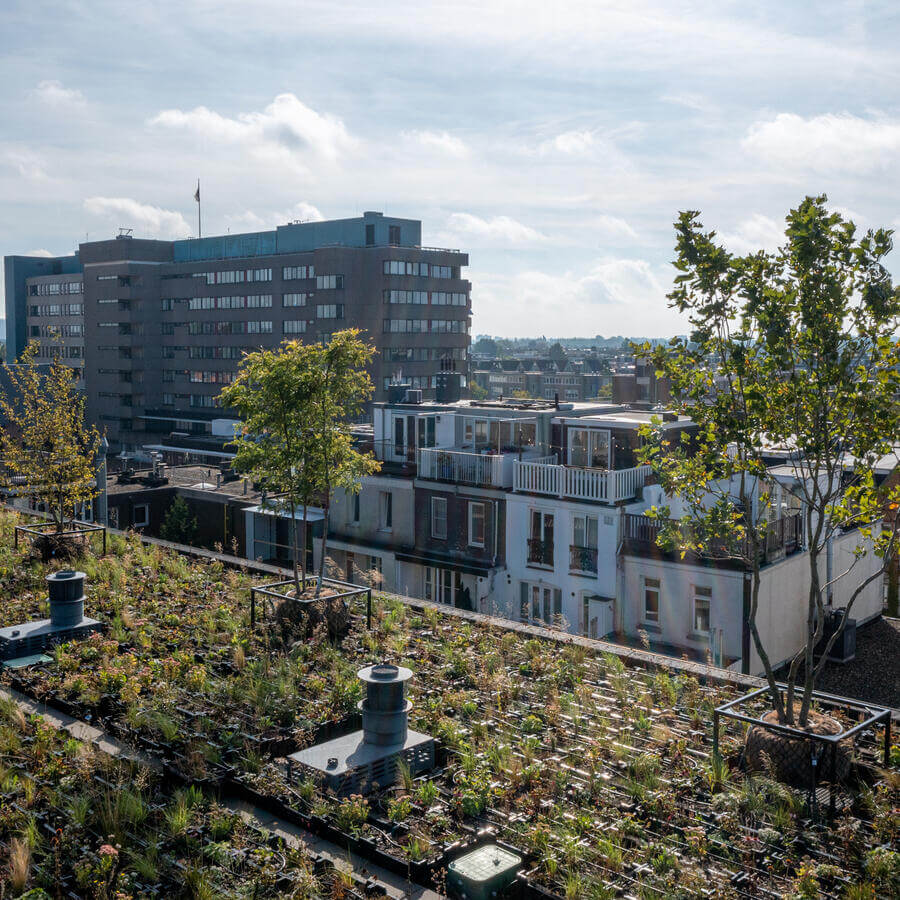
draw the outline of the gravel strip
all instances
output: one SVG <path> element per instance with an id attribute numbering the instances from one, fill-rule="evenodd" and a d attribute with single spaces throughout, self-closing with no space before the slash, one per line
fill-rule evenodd
<path id="1" fill-rule="evenodd" d="M 855 660 L 847 664 L 827 663 L 816 689 L 827 692 L 900 709 L 900 619 L 881 618 L 860 628 L 857 633 Z"/>

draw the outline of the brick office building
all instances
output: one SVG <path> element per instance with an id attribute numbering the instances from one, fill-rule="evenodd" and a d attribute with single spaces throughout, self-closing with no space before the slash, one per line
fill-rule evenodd
<path id="1" fill-rule="evenodd" d="M 423 391 L 423 398 L 436 397 L 440 373 L 454 371 L 466 387 L 471 306 L 469 282 L 463 278 L 467 253 L 421 247 L 421 222 L 368 212 L 359 218 L 285 225 L 273 231 L 175 241 L 144 240 L 126 236 L 81 244 L 76 255 L 54 259 L 6 256 L 7 360 L 14 361 L 30 339 L 40 341 L 43 361 L 56 354 L 82 370 L 88 418 L 106 431 L 113 450 L 139 450 L 166 434 L 200 435 L 229 430 L 229 413 L 216 407 L 216 396 L 232 380 L 243 352 L 276 346 L 284 340 L 325 341 L 337 330 L 356 327 L 377 346 L 372 371 L 376 400 L 387 400 L 392 382 Z"/>

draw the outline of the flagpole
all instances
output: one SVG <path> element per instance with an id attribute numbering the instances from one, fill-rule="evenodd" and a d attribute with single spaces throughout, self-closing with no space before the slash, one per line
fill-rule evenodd
<path id="1" fill-rule="evenodd" d="M 198 179 L 197 187 L 197 191 L 198 215 L 198 238 L 202 238 L 202 229 L 201 210 L 200 187 L 200 180 Z"/>

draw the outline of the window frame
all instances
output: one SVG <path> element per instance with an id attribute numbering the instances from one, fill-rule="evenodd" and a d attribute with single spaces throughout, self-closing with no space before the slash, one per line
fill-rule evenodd
<path id="1" fill-rule="evenodd" d="M 660 628 L 661 600 L 662 596 L 661 585 L 661 579 L 657 577 L 642 576 L 642 623 L 656 628 Z M 656 608 L 654 613 L 650 614 L 648 611 L 648 606 L 647 602 L 648 596 L 651 592 L 656 594 Z"/>
<path id="2" fill-rule="evenodd" d="M 447 540 L 448 532 L 448 524 L 447 520 L 448 504 L 446 497 L 431 496 L 431 514 L 430 531 L 432 539 L 439 540 Z M 435 528 L 436 521 L 440 521 L 441 517 L 443 520 L 443 534 L 438 533 Z M 436 516 L 436 504 L 443 504 L 443 512 L 442 516 Z"/>
<path id="3" fill-rule="evenodd" d="M 692 585 L 691 598 L 691 634 L 699 636 L 708 637 L 711 632 L 711 611 L 712 587 L 705 585 Z M 699 628 L 697 620 L 698 602 L 706 606 L 706 629 Z"/>
<path id="4" fill-rule="evenodd" d="M 132 526 L 136 528 L 147 527 L 150 523 L 150 510 L 149 503 L 142 503 L 133 505 L 132 514 Z M 138 522 L 138 511 L 143 509 L 143 519 Z"/>
<path id="5" fill-rule="evenodd" d="M 467 506 L 467 517 L 468 529 L 467 533 L 468 541 L 468 546 L 479 548 L 484 548 L 486 539 L 486 523 L 487 519 L 486 504 L 481 501 L 468 501 Z M 476 508 L 480 508 L 481 537 L 480 541 L 476 540 L 473 526 L 476 518 Z"/>

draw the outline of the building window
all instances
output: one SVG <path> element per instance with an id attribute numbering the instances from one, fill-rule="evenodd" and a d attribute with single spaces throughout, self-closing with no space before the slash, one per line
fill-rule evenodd
<path id="1" fill-rule="evenodd" d="M 528 551 L 527 558 L 528 564 L 553 568 L 554 562 L 554 513 L 548 513 L 537 510 L 531 510 L 531 536 L 528 541 Z"/>
<path id="2" fill-rule="evenodd" d="M 562 615 L 562 593 L 560 589 L 545 585 L 526 582 L 520 582 L 520 618 L 522 622 L 551 626 L 560 624 Z"/>
<path id="3" fill-rule="evenodd" d="M 400 226 L 392 225 L 389 228 L 389 244 L 394 245 L 399 245 L 401 242 L 401 230 Z"/>
<path id="4" fill-rule="evenodd" d="M 697 634 L 706 635 L 710 632 L 710 609 L 712 589 L 708 587 L 694 586 L 693 592 L 692 609 L 692 614 L 693 632 Z"/>
<path id="5" fill-rule="evenodd" d="M 293 266 L 283 267 L 283 271 L 282 276 L 283 280 L 311 279 L 315 277 L 314 266 L 310 265 L 308 266 Z"/>
<path id="6" fill-rule="evenodd" d="M 392 530 L 392 493 L 383 491 L 379 494 L 380 504 L 380 529 L 386 531 Z"/>
<path id="7" fill-rule="evenodd" d="M 342 274 L 334 274 L 330 275 L 317 275 L 316 282 L 317 289 L 343 289 L 344 285 L 344 279 Z"/>
<path id="8" fill-rule="evenodd" d="M 283 333 L 288 334 L 305 333 L 307 324 L 306 320 L 283 320 Z"/>
<path id="9" fill-rule="evenodd" d="M 447 502 L 446 498 L 436 497 L 432 497 L 431 502 L 431 535 L 433 539 L 445 540 L 447 537 Z"/>
<path id="10" fill-rule="evenodd" d="M 582 572 L 596 574 L 598 570 L 598 520 L 596 516 L 576 515 L 573 519 L 573 543 L 570 549 L 570 570 L 574 572 Z"/>
<path id="11" fill-rule="evenodd" d="M 358 524 L 360 520 L 360 496 L 359 492 L 352 493 L 352 523 Z"/>
<path id="12" fill-rule="evenodd" d="M 149 504 L 136 504 L 133 509 L 133 527 L 146 527 L 149 523 Z"/>
<path id="13" fill-rule="evenodd" d="M 485 547 L 485 507 L 484 503 L 478 502 L 468 502 L 468 545 L 476 547 Z"/>
<path id="14" fill-rule="evenodd" d="M 451 570 L 434 567 L 426 567 L 424 577 L 424 596 L 426 600 L 454 606 L 454 598 L 462 589 L 462 583 L 460 574 Z"/>
<path id="15" fill-rule="evenodd" d="M 316 306 L 317 314 L 317 318 L 323 318 L 344 319 L 344 304 L 320 304 Z"/>
<path id="16" fill-rule="evenodd" d="M 282 303 L 283 307 L 302 307 L 306 305 L 307 295 L 306 293 L 287 293 L 282 295 Z"/>
<path id="17" fill-rule="evenodd" d="M 650 578 L 644 577 L 644 584 L 643 607 L 643 618 L 644 622 L 649 624 L 658 625 L 660 616 L 660 580 L 656 578 Z"/>
<path id="18" fill-rule="evenodd" d="M 374 224 L 366 224 L 365 229 L 365 238 L 366 246 L 375 246 L 375 228 Z"/>

